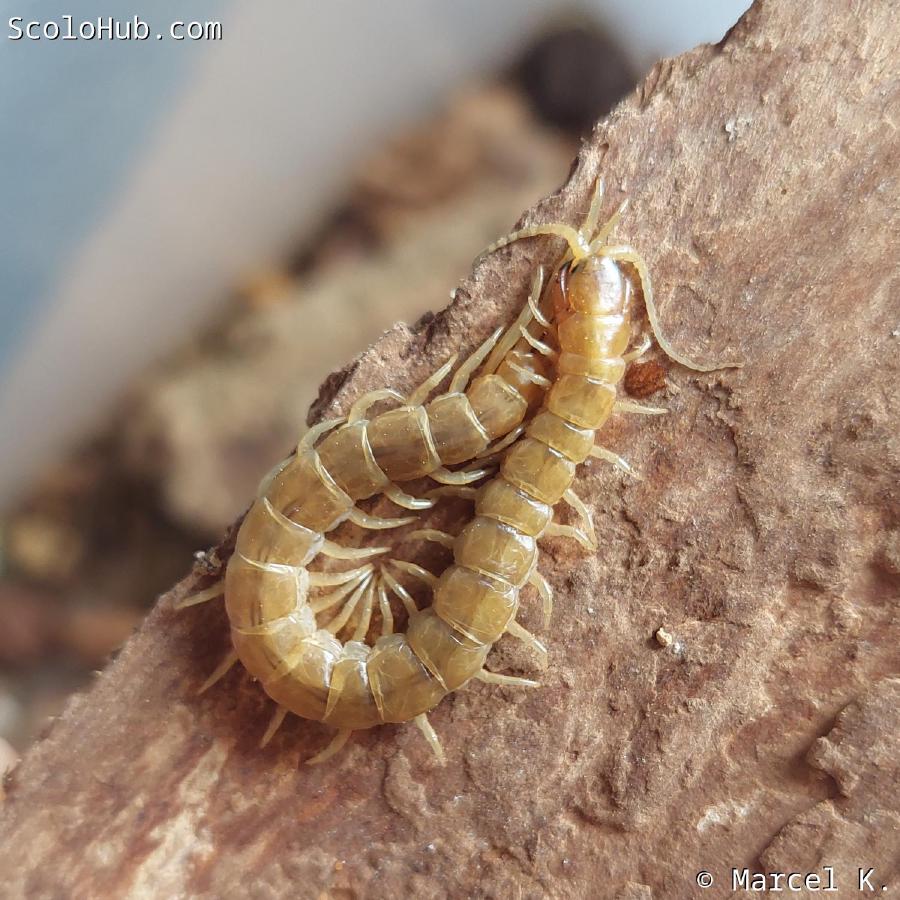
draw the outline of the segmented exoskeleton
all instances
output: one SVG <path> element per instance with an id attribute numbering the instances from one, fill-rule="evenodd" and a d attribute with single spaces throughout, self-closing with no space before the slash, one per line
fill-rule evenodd
<path id="1" fill-rule="evenodd" d="M 600 190 L 581 229 L 554 224 L 514 233 L 489 249 L 535 234 L 556 234 L 568 240 L 569 255 L 553 280 L 547 319 L 534 292 L 527 310 L 556 343 L 555 349 L 525 330 L 497 346 L 487 369 L 498 356 L 520 382 L 511 403 L 510 381 L 496 375 L 481 376 L 464 396 L 456 389 L 427 405 L 392 411 L 367 423 L 359 417 L 366 404 L 396 394 L 391 391 L 374 392 L 356 403 L 346 423 L 326 423 L 313 430 L 296 455 L 268 480 L 241 526 L 225 577 L 225 597 L 234 649 L 226 664 L 238 659 L 280 707 L 266 736 L 270 737 L 287 712 L 333 725 L 339 731 L 331 745 L 309 762 L 320 762 L 337 751 L 353 730 L 414 720 L 440 755 L 440 745 L 425 715 L 447 694 L 473 679 L 529 687 L 533 682 L 486 671 L 483 664 L 492 644 L 508 631 L 541 647 L 515 620 L 521 588 L 532 583 L 543 598 L 546 616 L 553 602 L 549 587 L 537 570 L 537 540 L 546 535 L 569 535 L 590 547 L 597 546 L 587 509 L 571 490 L 577 465 L 592 455 L 622 462 L 594 444 L 594 436 L 617 405 L 616 390 L 628 360 L 646 347 L 626 353 L 631 336 L 631 310 L 635 280 L 641 288 L 651 325 L 663 349 L 679 361 L 702 370 L 674 352 L 659 336 L 647 268 L 632 247 L 604 244 L 619 214 L 598 231 Z M 500 434 L 514 435 L 537 391 L 540 408 L 504 455 L 499 473 L 476 492 L 475 518 L 456 536 L 427 529 L 413 534 L 451 547 L 454 561 L 438 578 L 415 565 L 396 563 L 433 586 L 433 603 L 422 611 L 409 604 L 406 633 L 395 633 L 385 583 L 406 600 L 408 594 L 385 569 L 377 572 L 371 562 L 345 572 L 312 572 L 308 564 L 328 545 L 324 534 L 346 518 L 368 527 L 390 527 L 406 519 L 367 523 L 354 502 L 380 491 L 400 503 L 390 482 L 436 473 L 451 485 L 464 482 L 443 467 L 483 453 Z M 459 435 L 470 421 L 462 397 L 476 413 L 479 425 L 445 457 L 439 451 L 441 428 Z M 553 523 L 553 507 L 564 498 L 582 514 L 581 528 Z M 382 619 L 381 635 L 371 647 L 365 642 L 377 596 Z M 488 353 L 483 346 L 453 378 L 464 383 Z M 340 558 L 358 558 L 383 552 L 386 548 L 328 550 Z M 508 359 L 511 342 L 535 364 L 530 370 Z M 357 615 L 351 639 L 343 644 L 336 635 Z M 323 627 L 316 617 L 340 604 L 340 611 Z M 542 372 L 541 358 L 556 370 L 551 384 Z M 620 408 L 655 413 L 634 404 L 619 403 Z M 335 589 L 313 600 L 312 588 Z M 337 430 L 315 446 L 329 425 Z M 186 603 L 209 598 L 197 594 Z"/>

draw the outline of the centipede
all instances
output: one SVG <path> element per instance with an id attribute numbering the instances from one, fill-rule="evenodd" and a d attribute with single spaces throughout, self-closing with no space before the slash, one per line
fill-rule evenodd
<path id="1" fill-rule="evenodd" d="M 737 363 L 702 365 L 677 352 L 661 332 L 647 264 L 631 245 L 610 240 L 626 204 L 600 225 L 604 183 L 599 179 L 582 226 L 548 222 L 514 231 L 487 247 L 482 257 L 520 240 L 541 236 L 563 238 L 567 250 L 548 278 L 539 266 L 523 309 L 511 327 L 497 329 L 454 371 L 455 355 L 407 396 L 392 388 L 371 391 L 355 401 L 346 415 L 310 427 L 293 453 L 266 477 L 242 522 L 222 580 L 179 601 L 179 609 L 224 596 L 232 649 L 200 688 L 206 690 L 239 662 L 277 707 L 261 742 L 267 744 L 288 714 L 325 723 L 336 731 L 330 743 L 306 763 L 322 763 L 340 750 L 353 732 L 385 724 L 415 723 L 441 761 L 444 751 L 427 715 L 446 697 L 474 680 L 507 687 L 535 688 L 534 680 L 487 670 L 485 663 L 492 646 L 507 633 L 546 655 L 546 646 L 516 621 L 522 591 L 530 585 L 541 601 L 546 629 L 554 606 L 551 586 L 538 569 L 540 540 L 549 537 L 572 538 L 591 553 L 599 547 L 590 509 L 573 489 L 578 466 L 593 456 L 640 477 L 624 459 L 596 442 L 596 436 L 614 412 L 660 415 L 666 411 L 620 399 L 618 389 L 629 362 L 642 357 L 652 343 L 646 333 L 633 343 L 635 298 L 641 296 L 651 332 L 661 350 L 678 364 L 703 372 Z M 375 531 L 410 525 L 447 492 L 474 502 L 474 513 L 456 535 L 429 527 L 408 532 L 406 539 L 435 542 L 451 550 L 452 562 L 438 575 L 410 561 L 386 557 L 392 546 L 348 547 L 326 536 L 345 521 Z M 358 502 L 381 494 L 413 515 L 388 518 L 364 513 Z M 432 601 L 420 608 L 402 580 L 409 575 L 425 585 Z M 440 486 L 420 497 L 399 485 L 428 477 Z M 576 511 L 578 525 L 561 524 L 553 515 L 562 502 Z M 396 630 L 391 597 L 401 600 L 407 617 L 404 631 Z M 318 556 L 354 563 L 350 569 L 315 568 Z M 365 413 L 382 400 L 401 404 L 368 419 Z M 449 389 L 428 400 L 449 375 Z M 375 617 L 381 618 L 377 636 L 370 637 Z"/>

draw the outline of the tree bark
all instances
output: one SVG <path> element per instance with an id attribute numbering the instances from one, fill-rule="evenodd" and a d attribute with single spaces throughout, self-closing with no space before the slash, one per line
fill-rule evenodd
<path id="1" fill-rule="evenodd" d="M 607 178 L 610 206 L 626 195 L 632 200 L 620 233 L 648 259 L 669 339 L 696 358 L 744 361 L 744 367 L 701 375 L 670 364 L 666 417 L 618 416 L 602 440 L 644 472 L 640 483 L 597 465 L 583 467 L 577 489 L 592 507 L 603 546 L 594 557 L 559 539 L 545 542 L 540 566 L 557 593 L 547 671 L 507 638 L 493 651 L 490 668 L 537 674 L 543 687 L 528 693 L 477 684 L 446 699 L 431 718 L 448 756 L 441 768 L 413 726 L 386 727 L 356 736 L 341 757 L 320 768 L 300 766 L 328 737 L 323 726 L 291 718 L 264 751 L 256 745 L 272 711 L 258 687 L 235 672 L 202 697 L 195 690 L 228 647 L 221 604 L 175 613 L 172 602 L 204 580 L 230 550 L 228 539 L 166 596 L 88 694 L 77 698 L 9 778 L 0 826 L 3 897 L 321 897 L 694 897 L 701 870 L 716 882 L 703 896 L 728 896 L 736 870 L 811 873 L 831 865 L 839 888 L 856 889 L 858 868 L 875 867 L 872 885 L 898 885 L 899 749 L 900 431 L 898 427 L 900 86 L 900 26 L 892 3 L 759 1 L 721 44 L 664 61 L 586 142 L 565 188 L 527 213 L 522 221 L 581 221 L 597 174 Z M 450 308 L 415 331 L 397 328 L 324 386 L 314 413 L 335 414 L 372 386 L 412 385 L 453 350 L 470 348 L 519 309 L 535 267 L 558 256 L 559 242 L 534 239 L 491 256 L 461 285 Z M 526 604 L 524 625 L 540 630 L 538 603 Z"/>

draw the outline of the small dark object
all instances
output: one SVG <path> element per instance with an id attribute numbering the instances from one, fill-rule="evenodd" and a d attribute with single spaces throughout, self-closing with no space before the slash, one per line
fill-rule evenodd
<path id="1" fill-rule="evenodd" d="M 551 124 L 580 134 L 586 132 L 598 119 L 603 117 L 637 82 L 630 62 L 621 47 L 601 29 L 595 26 L 567 26 L 550 32 L 535 42 L 525 53 L 517 68 L 516 75 L 538 115 Z"/>
<path id="2" fill-rule="evenodd" d="M 635 363 L 630 366 L 624 377 L 624 386 L 627 393 L 632 396 L 639 399 L 645 398 L 663 389 L 666 385 L 666 370 L 659 362 L 651 360 L 645 363 Z"/>

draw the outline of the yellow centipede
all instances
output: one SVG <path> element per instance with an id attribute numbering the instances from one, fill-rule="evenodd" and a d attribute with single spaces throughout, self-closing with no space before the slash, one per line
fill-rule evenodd
<path id="1" fill-rule="evenodd" d="M 424 407 L 419 405 L 450 370 L 446 365 L 420 387 L 407 406 L 367 421 L 361 415 L 374 401 L 398 396 L 391 390 L 373 392 L 356 403 L 348 418 L 313 428 L 295 455 L 268 479 L 240 527 L 223 585 L 234 650 L 207 682 L 211 683 L 238 659 L 279 707 L 264 740 L 269 738 L 288 712 L 335 726 L 337 735 L 310 763 L 320 762 L 337 752 L 353 731 L 385 723 L 415 721 L 440 757 L 440 743 L 425 716 L 443 697 L 475 678 L 491 683 L 530 686 L 535 682 L 485 671 L 484 661 L 492 645 L 507 631 L 541 647 L 515 620 L 521 588 L 531 583 L 542 596 L 547 617 L 553 604 L 549 586 L 537 570 L 537 541 L 545 535 L 567 535 L 594 549 L 597 543 L 587 508 L 572 490 L 577 465 L 592 455 L 628 465 L 594 443 L 595 434 L 615 408 L 657 413 L 617 399 L 617 387 L 629 360 L 646 350 L 646 343 L 628 353 L 635 284 L 641 289 L 651 326 L 664 352 L 691 368 L 708 371 L 677 354 L 660 335 L 646 266 L 633 247 L 606 243 L 620 213 L 598 229 L 602 183 L 581 229 L 561 224 L 533 227 L 508 235 L 485 252 L 539 233 L 565 238 L 570 252 L 557 274 L 541 311 L 539 278 L 523 315 L 500 342 L 495 334 L 456 373 L 448 392 Z M 355 508 L 355 501 L 381 492 L 402 505 L 416 508 L 394 482 L 430 475 L 457 487 L 470 480 L 444 468 L 486 452 L 497 438 L 506 445 L 499 474 L 475 491 L 475 516 L 457 536 L 431 530 L 412 533 L 450 546 L 454 561 L 438 578 L 409 563 L 404 567 L 433 585 L 433 603 L 421 611 L 410 605 L 406 633 L 395 633 L 385 582 L 403 598 L 406 592 L 385 570 L 378 574 L 370 562 L 345 572 L 312 572 L 308 566 L 320 551 L 350 560 L 383 552 L 388 548 L 331 548 L 323 535 L 347 519 L 367 527 L 393 527 L 409 519 L 373 521 Z M 564 499 L 582 514 L 580 528 L 553 523 L 553 507 Z M 376 601 L 382 617 L 381 635 L 371 647 L 365 641 Z M 357 620 L 351 639 L 343 643 L 336 637 L 355 613 Z M 528 329 L 534 321 L 557 346 L 540 341 Z M 340 604 L 340 611 L 323 628 L 316 617 Z M 461 391 L 490 352 L 485 374 Z M 214 589 L 187 598 L 183 605 L 211 598 Z M 518 438 L 529 407 L 537 409 Z M 313 589 L 335 589 L 313 600 Z"/>

